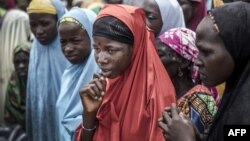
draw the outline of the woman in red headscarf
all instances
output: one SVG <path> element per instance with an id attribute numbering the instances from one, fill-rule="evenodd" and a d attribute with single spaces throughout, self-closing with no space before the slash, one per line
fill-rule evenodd
<path id="1" fill-rule="evenodd" d="M 96 74 L 91 82 L 83 87 L 80 93 L 84 111 L 83 116 L 83 122 L 77 133 L 77 140 L 93 141 L 165 141 L 161 131 L 157 126 L 157 120 L 161 115 L 161 111 L 168 105 L 176 101 L 174 88 L 168 75 L 157 54 L 154 43 L 154 34 L 146 28 L 145 16 L 143 9 L 130 6 L 120 5 L 105 5 L 94 24 L 94 29 L 93 34 L 95 54 L 95 59 L 102 71 L 100 74 Z"/>
<path id="2" fill-rule="evenodd" d="M 194 31 L 195 31 L 198 25 L 201 21 L 207 14 L 206 4 L 206 0 L 178 0 L 179 3 L 182 8 L 185 20 L 186 26 L 186 27 Z"/>

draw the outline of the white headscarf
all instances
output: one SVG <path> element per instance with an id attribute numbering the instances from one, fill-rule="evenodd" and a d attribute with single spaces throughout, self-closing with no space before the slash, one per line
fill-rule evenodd
<path id="1" fill-rule="evenodd" d="M 178 0 L 155 0 L 159 7 L 162 19 L 163 24 L 161 30 L 159 34 L 160 35 L 164 32 L 172 28 L 181 27 L 185 27 L 185 22 L 182 9 L 177 1 Z"/>
<path id="2" fill-rule="evenodd" d="M 1 30 L 0 35 L 0 66 L 1 64 L 0 71 L 0 81 L 2 81 L 0 84 L 0 122 L 4 113 L 3 115 L 3 110 L 6 90 L 8 81 L 13 70 L 14 70 L 13 59 L 13 51 L 16 46 L 21 43 L 28 42 L 28 38 L 31 36 L 31 32 L 29 24 L 29 19 L 28 15 L 24 12 L 20 10 L 16 9 L 15 9 L 8 11 L 5 16 L 3 21 Z"/>

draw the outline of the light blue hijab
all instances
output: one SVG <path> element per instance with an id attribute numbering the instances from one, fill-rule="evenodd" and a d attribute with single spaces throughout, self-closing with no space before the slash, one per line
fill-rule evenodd
<path id="1" fill-rule="evenodd" d="M 74 140 L 74 134 L 76 129 L 82 121 L 82 117 L 83 109 L 79 93 L 80 89 L 86 84 L 90 82 L 93 78 L 93 74 L 98 72 L 99 68 L 95 61 L 94 55 L 94 51 L 92 49 L 92 38 L 93 24 L 96 17 L 96 14 L 90 10 L 78 8 L 76 7 L 72 9 L 62 17 L 71 17 L 77 20 L 83 25 L 87 32 L 91 40 L 91 48 L 89 57 L 84 60 L 81 64 L 70 64 L 66 69 L 63 74 L 60 93 L 56 106 L 57 110 L 58 126 L 59 133 L 58 138 L 59 141 L 70 141 Z"/>
<path id="2" fill-rule="evenodd" d="M 64 71 L 68 62 L 62 52 L 60 43 L 58 35 L 51 43 L 47 45 L 43 45 L 35 38 L 33 42 L 31 51 L 30 56 L 29 70 L 28 75 L 27 89 L 26 110 L 26 124 L 27 132 L 29 140 L 36 141 L 56 141 L 57 130 L 56 125 L 56 102 L 59 94 L 61 78 Z M 58 19 L 61 18 L 66 11 L 60 0 L 51 0 L 56 9 Z"/>
<path id="3" fill-rule="evenodd" d="M 160 35 L 164 32 L 172 28 L 181 27 L 185 27 L 185 22 L 183 13 L 182 9 L 179 4 L 177 0 L 155 0 L 159 7 L 163 23 L 161 30 L 159 34 Z"/>

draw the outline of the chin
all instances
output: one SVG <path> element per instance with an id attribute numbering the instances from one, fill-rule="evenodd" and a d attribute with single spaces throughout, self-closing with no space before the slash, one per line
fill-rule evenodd
<path id="1" fill-rule="evenodd" d="M 202 84 L 208 87 L 215 87 L 220 84 L 211 82 L 204 81 L 202 81 Z"/>

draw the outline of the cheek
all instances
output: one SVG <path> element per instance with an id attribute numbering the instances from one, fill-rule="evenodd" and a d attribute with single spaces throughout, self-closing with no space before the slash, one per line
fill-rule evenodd
<path id="1" fill-rule="evenodd" d="M 78 53 L 82 58 L 86 58 L 89 54 L 90 50 L 90 47 L 86 44 L 82 45 L 85 47 L 81 47 L 78 51 Z"/>
<path id="2" fill-rule="evenodd" d="M 147 19 L 146 20 L 146 24 L 150 29 L 155 30 L 153 28 L 153 24 Z"/>
<path id="3" fill-rule="evenodd" d="M 115 61 L 114 68 L 115 66 L 117 70 L 120 70 L 120 72 L 124 71 L 130 66 L 131 60 L 131 54 L 127 53 L 128 54 L 122 53 L 124 54 L 120 54 L 113 58 L 114 60 L 112 61 Z"/>

